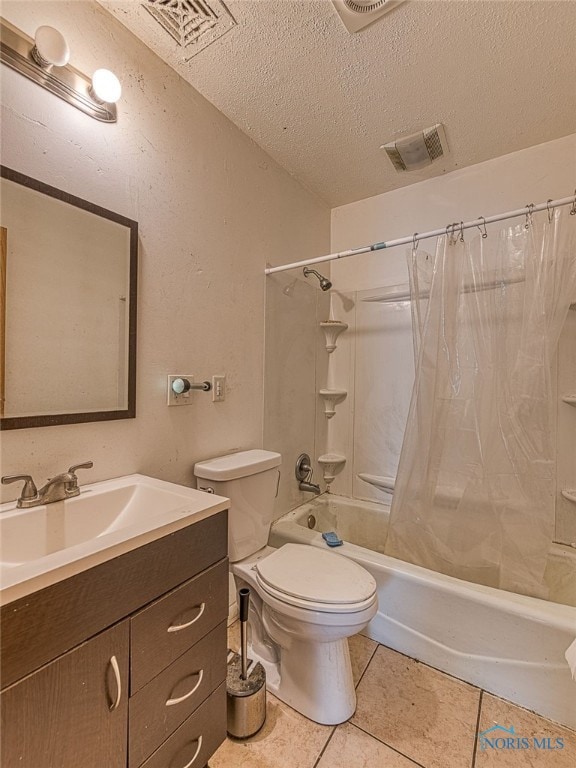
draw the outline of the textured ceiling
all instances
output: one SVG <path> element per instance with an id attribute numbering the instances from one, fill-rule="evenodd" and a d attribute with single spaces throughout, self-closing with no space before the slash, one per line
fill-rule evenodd
<path id="1" fill-rule="evenodd" d="M 334 207 L 575 132 L 576 128 L 576 0 L 555 1 L 407 0 L 357 34 L 350 34 L 343 26 L 330 0 L 227 0 L 226 5 L 238 24 L 187 62 L 173 40 L 137 2 L 99 1 L 305 186 Z M 444 124 L 451 154 L 424 170 L 398 174 L 379 145 L 439 122 Z"/>

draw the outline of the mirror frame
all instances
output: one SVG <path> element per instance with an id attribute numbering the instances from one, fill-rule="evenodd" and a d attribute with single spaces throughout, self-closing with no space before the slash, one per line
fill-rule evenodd
<path id="1" fill-rule="evenodd" d="M 0 176 L 4 178 L 124 226 L 130 230 L 129 253 L 130 262 L 129 267 L 128 357 L 128 374 L 127 381 L 128 397 L 126 409 L 118 410 L 10 417 L 0 417 L 0 430 L 18 429 L 79 423 L 135 418 L 136 414 L 136 358 L 137 304 L 138 252 L 138 223 L 121 215 L 63 191 L 0 164 Z"/>

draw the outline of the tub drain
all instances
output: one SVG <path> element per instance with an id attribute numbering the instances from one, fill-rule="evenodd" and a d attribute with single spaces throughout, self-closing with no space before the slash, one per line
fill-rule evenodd
<path id="1" fill-rule="evenodd" d="M 310 514 L 307 520 L 307 524 L 309 529 L 314 529 L 316 525 L 316 519 L 314 515 Z"/>

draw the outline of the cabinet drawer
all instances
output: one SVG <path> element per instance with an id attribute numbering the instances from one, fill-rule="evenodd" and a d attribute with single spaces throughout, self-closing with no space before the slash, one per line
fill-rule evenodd
<path id="1" fill-rule="evenodd" d="M 131 694 L 135 693 L 216 626 L 227 618 L 228 604 L 228 560 L 224 560 L 172 591 L 132 617 L 131 622 Z"/>
<path id="2" fill-rule="evenodd" d="M 168 739 L 146 762 L 142 764 L 142 768 L 201 768 L 206 765 L 207 761 L 226 738 L 226 684 L 222 683 L 216 690 Z"/>
<path id="3" fill-rule="evenodd" d="M 194 712 L 197 708 L 226 678 L 226 641 L 227 633 L 224 621 L 135 694 L 129 701 L 129 768 L 136 768 L 187 718 Z"/>

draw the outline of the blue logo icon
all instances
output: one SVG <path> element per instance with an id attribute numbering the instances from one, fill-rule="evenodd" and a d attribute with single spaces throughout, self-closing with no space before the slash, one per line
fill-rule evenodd
<path id="1" fill-rule="evenodd" d="M 548 750 L 546 751 L 564 749 L 564 741 L 563 737 L 525 737 L 521 736 L 516 733 L 513 725 L 506 727 L 499 724 L 494 724 L 493 726 L 479 733 L 479 744 L 481 750 L 522 750 L 529 749 Z"/>

